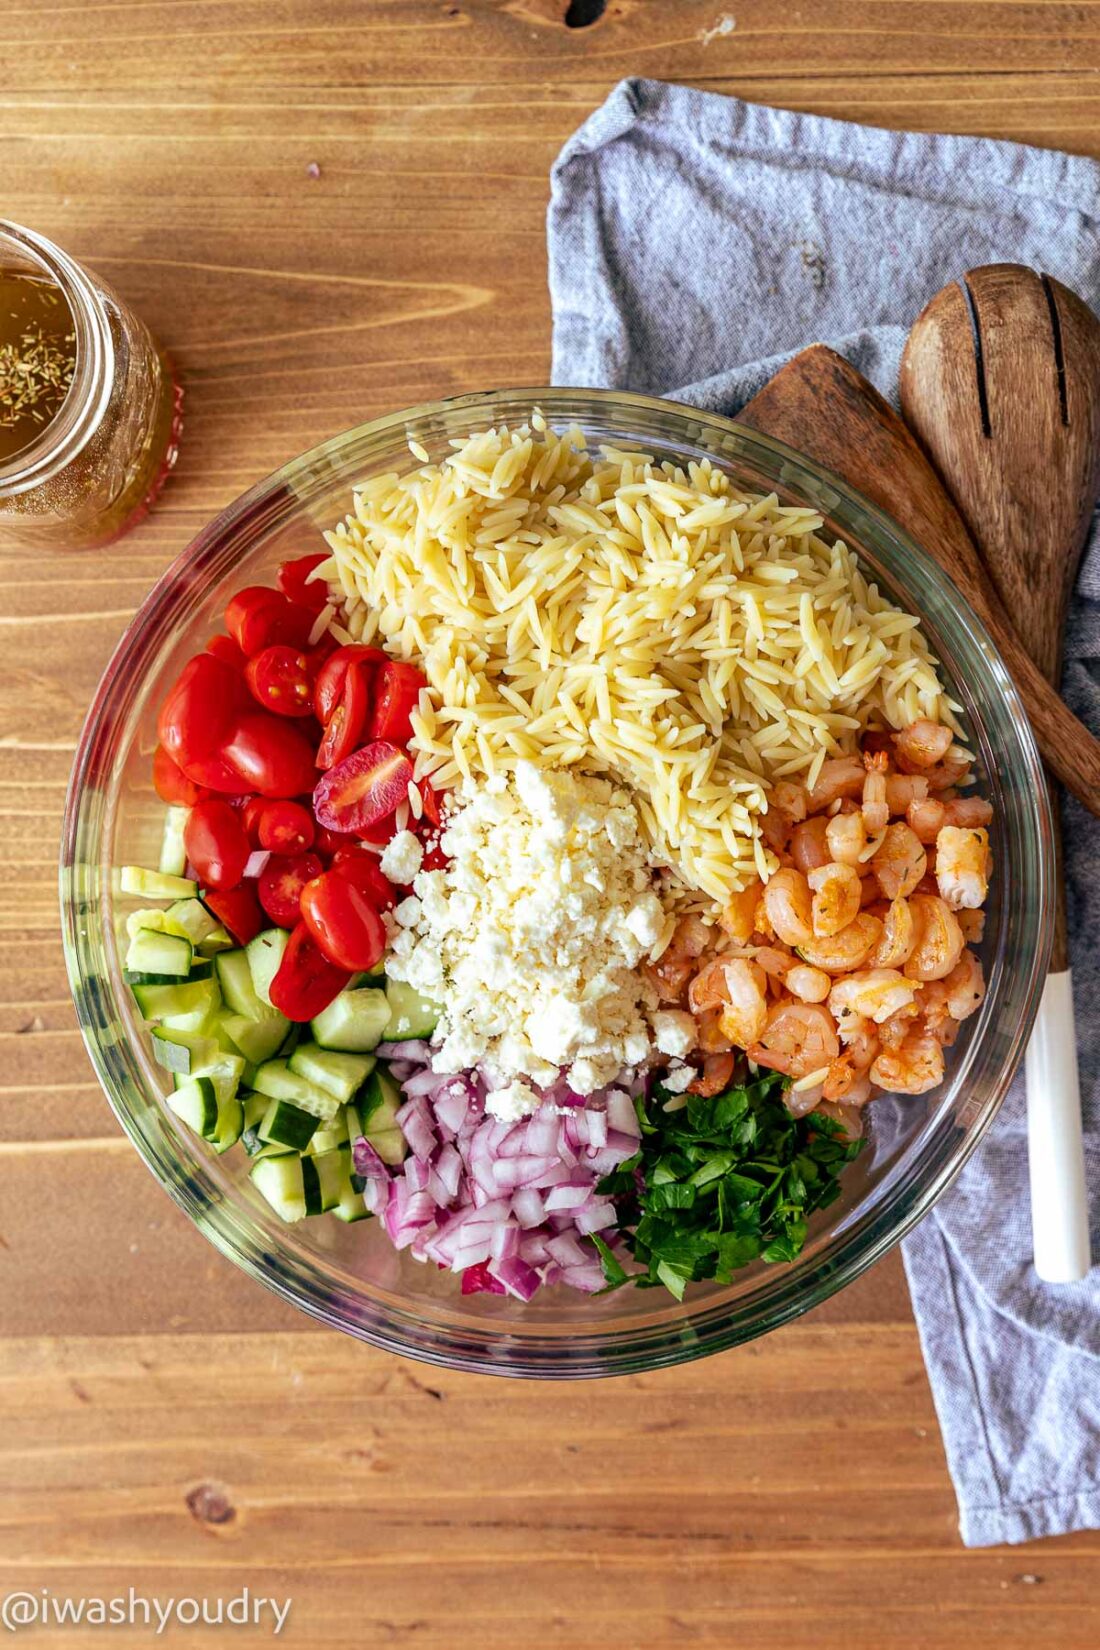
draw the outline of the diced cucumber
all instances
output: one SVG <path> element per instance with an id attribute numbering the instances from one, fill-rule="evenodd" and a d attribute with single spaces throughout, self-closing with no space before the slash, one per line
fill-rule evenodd
<path id="1" fill-rule="evenodd" d="M 194 896 L 197 892 L 197 883 L 180 875 L 155 872 L 140 867 L 123 866 L 120 873 L 120 887 L 122 893 L 137 896 L 168 899 L 174 901 Z"/>
<path id="2" fill-rule="evenodd" d="M 253 1158 L 283 1154 L 288 1150 L 284 1146 L 263 1140 L 259 1132 L 259 1126 L 270 1104 L 267 1096 L 255 1093 L 244 1095 L 242 1100 L 243 1112 L 243 1127 L 241 1142 L 247 1155 Z"/>
<path id="3" fill-rule="evenodd" d="M 388 979 L 385 989 L 390 1008 L 390 1018 L 384 1032 L 385 1040 L 398 1041 L 428 1037 L 435 1029 L 442 1011 L 440 1005 L 422 996 L 404 982 Z"/>
<path id="4" fill-rule="evenodd" d="M 184 833 L 190 810 L 181 806 L 170 806 L 167 811 L 158 868 L 160 873 L 182 877 L 186 867 L 187 859 L 184 837 Z"/>
<path id="5" fill-rule="evenodd" d="M 243 1130 L 243 1107 L 240 1098 L 235 1094 L 220 1098 L 216 1128 L 212 1143 L 219 1156 L 240 1140 Z"/>
<path id="6" fill-rule="evenodd" d="M 211 958 L 215 957 L 218 953 L 236 948 L 237 942 L 224 926 L 218 925 L 210 934 L 198 943 L 197 950 L 202 956 Z"/>
<path id="7" fill-rule="evenodd" d="M 276 1010 L 258 997 L 254 989 L 246 951 L 239 948 L 232 951 L 218 953 L 214 960 L 215 969 L 225 1001 L 231 1011 L 252 1020 L 260 1021 L 277 1018 L 281 1026 L 286 1023 Z"/>
<path id="8" fill-rule="evenodd" d="M 302 1024 L 293 1022 L 287 1022 L 285 1036 L 277 1052 L 279 1058 L 287 1060 L 297 1047 L 302 1038 L 303 1028 Z"/>
<path id="9" fill-rule="evenodd" d="M 244 1071 L 245 1063 L 241 1055 L 228 1054 L 216 1050 L 210 1059 L 191 1071 L 192 1078 L 209 1078 L 214 1085 L 220 1103 L 236 1095 Z M 181 1080 L 177 1078 L 177 1087 Z"/>
<path id="10" fill-rule="evenodd" d="M 291 1056 L 287 1064 L 290 1070 L 342 1103 L 349 1101 L 374 1068 L 375 1061 L 372 1055 L 344 1053 L 321 1048 L 312 1043 L 301 1043 Z"/>
<path id="11" fill-rule="evenodd" d="M 342 1186 L 339 1200 L 331 1211 L 335 1217 L 346 1223 L 353 1223 L 369 1218 L 369 1212 L 366 1207 L 362 1190 L 357 1190 L 349 1177 Z"/>
<path id="12" fill-rule="evenodd" d="M 192 965 L 193 949 L 190 940 L 168 933 L 143 928 L 138 930 L 130 940 L 125 959 L 126 974 L 138 973 L 166 977 L 168 984 L 174 979 L 182 979 L 188 976 Z M 150 980 L 136 983 L 157 983 Z"/>
<path id="13" fill-rule="evenodd" d="M 259 1092 L 267 1094 L 271 1098 L 290 1101 L 323 1122 L 331 1121 L 339 1108 L 339 1102 L 290 1070 L 286 1062 L 279 1060 L 270 1060 L 257 1067 L 252 1086 Z"/>
<path id="14" fill-rule="evenodd" d="M 329 1123 L 319 1125 L 311 1140 L 308 1148 L 310 1155 L 318 1155 L 349 1143 L 349 1139 L 346 1112 L 343 1107 Z"/>
<path id="15" fill-rule="evenodd" d="M 380 1066 L 370 1074 L 355 1100 L 347 1109 L 349 1138 L 352 1142 L 360 1133 L 364 1135 L 387 1165 L 396 1166 L 403 1162 L 407 1154 L 407 1144 L 395 1117 L 403 1101 L 399 1087 L 386 1069 Z"/>
<path id="16" fill-rule="evenodd" d="M 186 1077 L 196 1075 L 209 1062 L 217 1057 L 217 1046 L 213 1039 L 203 1034 L 180 1031 L 176 1029 L 159 1026 L 152 1030 L 152 1050 L 154 1058 L 165 1070 Z"/>
<path id="17" fill-rule="evenodd" d="M 208 978 L 165 985 L 138 984 L 133 987 L 134 998 L 146 1019 L 170 1020 L 180 1030 L 202 1030 L 206 1022 L 221 1005 L 221 995 L 216 980 Z"/>
<path id="18" fill-rule="evenodd" d="M 173 926 L 168 930 L 182 932 L 196 948 L 222 928 L 220 922 L 202 903 L 199 898 L 176 901 L 164 915 Z"/>
<path id="19" fill-rule="evenodd" d="M 290 937 L 287 929 L 272 927 L 255 936 L 245 948 L 253 986 L 254 993 L 267 1008 L 271 1009 L 270 986 L 280 965 Z"/>
<path id="20" fill-rule="evenodd" d="M 242 1094 L 242 1101 L 244 1108 L 244 1121 L 246 1127 L 258 1126 L 268 1108 L 269 1100 L 267 1096 L 257 1093 Z"/>
<path id="21" fill-rule="evenodd" d="M 167 1103 L 174 1113 L 193 1130 L 205 1139 L 213 1140 L 217 1134 L 219 1103 L 214 1084 L 209 1078 L 197 1078 L 188 1080 L 167 1097 Z"/>
<path id="22" fill-rule="evenodd" d="M 175 935 L 189 939 L 193 938 L 173 914 L 178 909 L 197 902 L 180 901 L 166 910 L 159 907 L 145 908 L 129 913 L 125 920 L 125 928 L 128 938 L 132 940 L 140 930 L 148 930 Z"/>
<path id="23" fill-rule="evenodd" d="M 270 1144 L 276 1144 L 300 1152 L 305 1150 L 318 1126 L 318 1119 L 291 1102 L 284 1100 L 272 1099 L 257 1129 L 260 1139 Z"/>
<path id="24" fill-rule="evenodd" d="M 350 1178 L 348 1166 L 350 1154 L 346 1148 L 338 1148 L 321 1155 L 303 1158 L 303 1183 L 306 1200 L 307 1214 L 319 1214 L 335 1208 L 339 1203 L 344 1189 Z"/>
<path id="25" fill-rule="evenodd" d="M 250 1170 L 250 1177 L 257 1190 L 286 1223 L 294 1223 L 306 1215 L 306 1205 L 301 1158 L 294 1153 L 255 1159 Z"/>
<path id="26" fill-rule="evenodd" d="M 258 1065 L 275 1056 L 283 1044 L 285 1029 L 289 1022 L 272 1010 L 272 1017 L 259 1020 L 253 1020 L 241 1014 L 227 1013 L 221 1017 L 220 1024 L 232 1044 L 252 1063 Z"/>
<path id="27" fill-rule="evenodd" d="M 391 1005 L 382 991 L 370 988 L 343 990 L 311 1023 L 312 1035 L 319 1046 L 337 1051 L 366 1052 L 373 1050 L 382 1039 L 391 1018 Z"/>

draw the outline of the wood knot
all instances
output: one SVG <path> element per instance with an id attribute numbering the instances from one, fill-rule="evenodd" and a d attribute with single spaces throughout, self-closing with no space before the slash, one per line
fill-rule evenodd
<path id="1" fill-rule="evenodd" d="M 203 1483 L 191 1490 L 185 1497 L 186 1503 L 193 1518 L 200 1523 L 223 1526 L 234 1521 L 237 1515 L 236 1510 L 230 1499 L 227 1489 L 223 1486 L 211 1483 Z"/>
<path id="2" fill-rule="evenodd" d="M 599 21 L 605 12 L 607 0 L 570 0 L 564 18 L 565 26 L 572 29 L 588 27 Z"/>

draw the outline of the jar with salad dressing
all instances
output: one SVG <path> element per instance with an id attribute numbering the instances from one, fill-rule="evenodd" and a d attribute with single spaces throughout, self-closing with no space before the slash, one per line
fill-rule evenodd
<path id="1" fill-rule="evenodd" d="M 143 516 L 157 496 L 178 454 L 182 393 L 150 332 L 103 280 L 83 268 L 45 237 L 0 219 L 0 544 L 57 550 L 94 548 L 120 537 Z"/>

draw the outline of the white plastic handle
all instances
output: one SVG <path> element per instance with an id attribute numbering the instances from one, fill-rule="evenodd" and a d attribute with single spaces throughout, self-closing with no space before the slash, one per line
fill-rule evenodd
<path id="1" fill-rule="evenodd" d="M 1091 1259 L 1071 970 L 1048 976 L 1026 1055 L 1028 1140 L 1034 1258 L 1037 1275 L 1048 1283 L 1067 1283 L 1081 1280 L 1089 1271 Z"/>

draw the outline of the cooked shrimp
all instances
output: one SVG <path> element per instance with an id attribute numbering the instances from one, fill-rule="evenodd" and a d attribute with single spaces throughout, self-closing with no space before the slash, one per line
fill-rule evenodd
<path id="1" fill-rule="evenodd" d="M 959 962 L 943 982 L 948 1010 L 953 1019 L 960 1022 L 964 1021 L 977 1011 L 985 996 L 985 984 L 981 961 L 971 952 L 965 948 Z"/>
<path id="2" fill-rule="evenodd" d="M 965 909 L 957 912 L 957 918 L 965 940 L 967 944 L 977 944 L 981 942 L 984 936 L 985 920 L 985 911 Z"/>
<path id="3" fill-rule="evenodd" d="M 842 797 L 857 798 L 861 796 L 865 777 L 865 770 L 860 756 L 827 759 L 823 764 L 817 781 L 808 795 L 808 809 L 810 813 L 816 812 Z"/>
<path id="4" fill-rule="evenodd" d="M 763 891 L 763 885 L 759 879 L 754 879 L 741 891 L 732 895 L 723 908 L 718 920 L 721 929 L 738 943 L 746 944 L 752 936 L 755 909 Z"/>
<path id="5" fill-rule="evenodd" d="M 949 729 L 928 719 L 920 719 L 894 735 L 895 758 L 904 772 L 922 771 L 932 768 L 944 758 L 952 743 L 953 736 Z"/>
<path id="6" fill-rule="evenodd" d="M 847 926 L 859 912 L 862 889 L 859 876 L 853 866 L 833 863 L 811 871 L 806 879 L 813 894 L 811 913 L 813 932 L 817 937 L 831 937 Z"/>
<path id="7" fill-rule="evenodd" d="M 822 1099 L 831 1102 L 843 1100 L 849 1103 L 860 1103 L 870 1096 L 870 1083 L 865 1074 L 855 1069 L 850 1051 L 846 1051 L 830 1064 L 821 1089 Z M 852 1100 L 853 1095 L 857 1096 L 857 1101 Z"/>
<path id="8" fill-rule="evenodd" d="M 820 815 L 816 815 L 796 826 L 789 843 L 789 852 L 795 867 L 804 874 L 828 862 L 830 857 L 836 858 L 827 845 L 827 828 L 833 822 Z"/>
<path id="9" fill-rule="evenodd" d="M 735 957 L 724 964 L 727 1001 L 720 1013 L 719 1024 L 721 1031 L 735 1044 L 746 1047 L 762 1035 L 767 1018 L 768 1010 L 764 972 L 757 963 Z"/>
<path id="10" fill-rule="evenodd" d="M 797 964 L 788 970 L 785 982 L 788 990 L 800 1001 L 813 1003 L 822 1002 L 827 998 L 832 984 L 832 978 L 822 970 L 803 964 Z"/>
<path id="11" fill-rule="evenodd" d="M 726 972 L 727 959 L 719 958 L 709 964 L 691 980 L 688 992 L 688 1004 L 693 1014 L 699 1015 L 713 1008 L 722 1009 L 729 1001 L 729 990 Z"/>
<path id="12" fill-rule="evenodd" d="M 854 867 L 860 864 L 865 854 L 869 840 L 867 826 L 862 812 L 855 811 L 851 813 L 840 813 L 828 819 L 825 829 L 825 837 L 829 856 L 833 862 Z"/>
<path id="13" fill-rule="evenodd" d="M 914 1001 L 917 988 L 895 969 L 880 968 L 856 972 L 837 981 L 829 995 L 828 1006 L 840 1026 L 852 1015 L 880 1024 Z"/>
<path id="14" fill-rule="evenodd" d="M 770 802 L 788 817 L 792 824 L 798 824 L 806 819 L 808 808 L 808 794 L 804 786 L 800 783 L 785 780 L 777 783 L 772 789 Z"/>
<path id="15" fill-rule="evenodd" d="M 761 946 L 754 949 L 752 953 L 753 959 L 768 977 L 769 981 L 782 985 L 795 959 L 788 949 L 777 946 Z"/>
<path id="16" fill-rule="evenodd" d="M 794 824 L 787 814 L 777 807 L 772 800 L 760 820 L 761 835 L 776 855 L 782 857 L 786 855 Z"/>
<path id="17" fill-rule="evenodd" d="M 882 936 L 883 926 L 879 919 L 862 912 L 838 934 L 825 938 L 812 937 L 797 948 L 805 962 L 830 974 L 842 974 L 861 967 Z"/>
<path id="18" fill-rule="evenodd" d="M 917 887 L 927 868 L 927 856 L 921 843 L 908 825 L 899 821 L 888 826 L 881 844 L 870 860 L 870 865 L 886 898 L 890 900 L 908 895 Z"/>
<path id="19" fill-rule="evenodd" d="M 890 814 L 887 797 L 886 774 L 888 760 L 884 752 L 864 758 L 867 771 L 862 793 L 861 810 L 864 823 L 870 836 L 875 836 L 887 826 Z"/>
<path id="20" fill-rule="evenodd" d="M 924 801 L 928 795 L 928 781 L 924 776 L 916 775 L 888 774 L 886 781 L 886 794 L 889 811 L 892 816 L 904 815 L 911 805 Z"/>
<path id="21" fill-rule="evenodd" d="M 732 1046 L 732 1040 L 721 1030 L 720 1013 L 716 1008 L 705 1012 L 696 1022 L 697 1030 L 696 1034 L 698 1047 L 704 1053 L 728 1052 Z"/>
<path id="22" fill-rule="evenodd" d="M 797 947 L 813 937 L 811 892 L 806 879 L 797 869 L 785 868 L 777 872 L 767 884 L 764 894 L 765 911 L 775 933 L 786 944 Z"/>
<path id="23" fill-rule="evenodd" d="M 879 919 L 883 922 L 883 935 L 867 960 L 871 966 L 892 969 L 900 968 L 908 959 L 916 942 L 916 929 L 914 919 L 906 900 L 900 897 L 891 902 Z"/>
<path id="24" fill-rule="evenodd" d="M 663 1001 L 679 1001 L 692 974 L 695 962 L 710 943 L 711 932 L 698 916 L 689 915 L 680 919 L 669 944 L 656 963 L 644 965 L 644 972 Z"/>
<path id="25" fill-rule="evenodd" d="M 916 944 L 902 971 L 908 979 L 928 981 L 946 978 L 958 963 L 964 946 L 963 936 L 955 914 L 942 898 L 922 893 L 916 893 L 908 900 L 917 930 Z"/>
<path id="26" fill-rule="evenodd" d="M 970 753 L 960 746 L 952 745 L 948 750 L 944 760 L 935 767 L 925 770 L 925 776 L 928 780 L 930 792 L 934 794 L 946 792 L 956 786 L 968 775 L 972 760 Z"/>
<path id="27" fill-rule="evenodd" d="M 749 1057 L 757 1063 L 799 1079 L 827 1067 L 837 1056 L 839 1048 L 835 1026 L 827 1010 L 819 1005 L 784 1001 L 775 1005 L 769 1012 L 765 1028 L 759 1040 L 748 1049 Z"/>
<path id="28" fill-rule="evenodd" d="M 704 1056 L 702 1073 L 687 1088 L 688 1093 L 709 1097 L 720 1093 L 729 1086 L 735 1067 L 735 1055 L 731 1052 L 708 1054 Z"/>
<path id="29" fill-rule="evenodd" d="M 883 1050 L 871 1067 L 871 1080 L 887 1091 L 905 1094 L 920 1094 L 938 1085 L 943 1080 L 944 1068 L 943 1051 L 936 1038 L 917 1032 L 907 1037 L 899 1048 Z"/>
<path id="30" fill-rule="evenodd" d="M 914 1002 L 893 1015 L 878 1028 L 879 1039 L 883 1048 L 897 1048 L 914 1029 L 916 1021 L 920 1013 L 920 1005 L 923 1000 L 923 994 L 927 987 L 922 987 L 921 994 Z"/>
<path id="31" fill-rule="evenodd" d="M 992 822 L 993 810 L 991 803 L 984 799 L 975 797 L 952 799 L 944 804 L 944 825 L 955 827 L 970 828 L 986 826 Z"/>
<path id="32" fill-rule="evenodd" d="M 936 846 L 935 875 L 940 895 L 953 910 L 981 908 L 987 894 L 990 857 L 988 832 L 983 828 L 967 829 L 945 825 L 937 837 Z"/>
<path id="33" fill-rule="evenodd" d="M 906 810 L 906 819 L 909 826 L 922 844 L 926 846 L 933 845 L 946 820 L 946 804 L 934 798 L 927 798 L 910 803 Z"/>
<path id="34" fill-rule="evenodd" d="M 796 1117 L 803 1117 L 816 1110 L 821 1102 L 823 1091 L 823 1083 L 819 1081 L 804 1088 L 794 1085 L 787 1090 L 783 1097 L 788 1110 Z"/>

